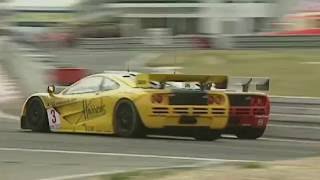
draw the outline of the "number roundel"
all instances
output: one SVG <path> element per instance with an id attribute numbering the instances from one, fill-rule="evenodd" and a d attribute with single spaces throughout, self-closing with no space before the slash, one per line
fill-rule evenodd
<path id="1" fill-rule="evenodd" d="M 50 108 L 46 110 L 48 111 L 47 112 L 49 124 L 50 130 L 53 131 L 57 129 L 60 129 L 61 125 L 60 116 L 59 112 L 57 112 L 54 108 Z"/>
<path id="2" fill-rule="evenodd" d="M 51 120 L 53 124 L 54 122 L 54 125 L 57 121 L 55 111 L 53 108 L 50 113 L 51 113 L 52 119 Z"/>

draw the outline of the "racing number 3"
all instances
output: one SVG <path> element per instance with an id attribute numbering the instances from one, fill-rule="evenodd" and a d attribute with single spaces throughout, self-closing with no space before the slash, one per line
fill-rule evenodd
<path id="1" fill-rule="evenodd" d="M 50 113 L 51 113 L 52 120 L 51 118 L 51 120 L 54 125 L 57 121 L 55 111 L 53 108 Z"/>
<path id="2" fill-rule="evenodd" d="M 50 108 L 46 110 L 48 111 L 47 112 L 49 124 L 51 130 L 58 129 L 59 129 L 61 124 L 60 119 L 60 115 L 54 108 Z"/>

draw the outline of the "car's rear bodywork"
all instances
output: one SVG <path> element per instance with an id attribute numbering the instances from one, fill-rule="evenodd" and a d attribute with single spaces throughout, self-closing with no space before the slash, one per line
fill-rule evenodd
<path id="1" fill-rule="evenodd" d="M 225 128 L 225 133 L 234 134 L 241 138 L 255 139 L 261 136 L 266 128 L 269 121 L 270 107 L 269 97 L 264 94 L 260 93 L 228 93 L 229 102 L 230 102 L 229 120 L 226 130 Z M 242 135 L 246 133 L 249 135 Z"/>
<path id="2" fill-rule="evenodd" d="M 212 129 L 217 129 L 221 130 L 226 127 L 229 110 L 229 102 L 225 93 L 212 91 L 202 90 L 168 89 L 165 88 L 156 92 L 150 93 L 150 96 L 136 102 L 141 115 L 145 125 L 149 128 L 181 127 L 206 127 Z M 172 74 L 164 76 L 162 75 L 152 74 L 150 75 L 142 75 L 137 78 L 138 83 L 138 87 L 149 88 L 150 84 L 149 82 L 152 81 L 160 82 L 159 87 L 163 83 L 170 81 L 181 82 L 197 81 L 204 84 L 212 82 L 225 84 L 227 78 L 223 76 L 187 75 L 176 74 Z M 216 98 L 223 99 L 223 102 L 219 103 L 215 102 Z M 146 106 L 145 103 L 151 100 L 150 106 Z"/>
<path id="3" fill-rule="evenodd" d="M 169 91 L 165 93 L 160 91 L 149 95 L 149 97 L 145 96 L 142 100 L 136 101 L 136 104 L 141 115 L 141 117 L 144 123 L 148 128 L 152 128 L 179 127 L 185 126 L 186 127 L 207 127 L 211 129 L 223 129 L 226 127 L 229 110 L 229 105 L 227 100 L 227 96 L 223 93 L 214 93 L 179 91 Z M 208 103 L 208 96 L 210 98 L 218 96 L 226 100 L 221 104 Z M 146 105 L 146 103 L 149 99 L 153 99 L 150 105 Z"/>
<path id="4" fill-rule="evenodd" d="M 258 138 L 262 136 L 266 128 L 269 121 L 270 115 L 270 101 L 268 95 L 264 93 L 258 92 L 247 92 L 251 89 L 261 91 L 265 91 L 269 90 L 269 85 L 270 81 L 269 78 L 247 78 L 242 77 L 238 78 L 234 78 L 232 83 L 230 81 L 231 87 L 240 86 L 240 92 L 233 91 L 226 91 L 229 101 L 230 105 L 229 116 L 229 121 L 227 127 L 223 132 L 229 134 L 234 134 L 240 138 L 249 139 L 254 139 Z"/>

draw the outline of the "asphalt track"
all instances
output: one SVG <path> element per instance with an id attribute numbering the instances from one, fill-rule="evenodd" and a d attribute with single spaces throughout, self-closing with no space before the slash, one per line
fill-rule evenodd
<path id="1" fill-rule="evenodd" d="M 320 154 L 320 143 L 313 141 L 303 141 L 272 139 L 248 140 L 240 140 L 233 138 L 225 138 L 211 142 L 202 142 L 189 139 L 177 139 L 161 137 L 150 137 L 142 139 L 129 139 L 103 135 L 65 134 L 41 133 L 36 133 L 20 130 L 18 121 L 11 118 L 1 118 L 0 135 L 0 179 L 55 179 L 76 177 L 76 175 L 82 176 L 110 172 L 115 172 L 129 170 L 133 170 L 139 168 L 152 168 L 176 166 L 190 166 L 211 163 L 215 164 L 227 161 L 263 161 L 282 160 L 316 156 Z"/>

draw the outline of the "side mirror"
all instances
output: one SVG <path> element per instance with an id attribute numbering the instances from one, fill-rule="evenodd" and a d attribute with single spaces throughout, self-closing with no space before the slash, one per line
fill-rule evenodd
<path id="1" fill-rule="evenodd" d="M 47 92 L 50 94 L 48 95 L 53 95 L 55 92 L 55 86 L 53 85 L 49 85 L 47 89 Z"/>

